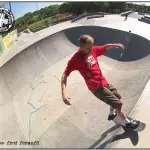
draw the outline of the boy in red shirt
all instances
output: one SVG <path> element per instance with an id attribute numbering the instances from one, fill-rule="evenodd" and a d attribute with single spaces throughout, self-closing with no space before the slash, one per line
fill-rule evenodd
<path id="1" fill-rule="evenodd" d="M 92 37 L 88 35 L 81 35 L 79 39 L 79 50 L 72 57 L 68 63 L 68 64 L 64 72 L 61 80 L 62 94 L 63 101 L 68 105 L 72 105 L 71 104 L 70 98 L 67 97 L 66 89 L 67 79 L 71 72 L 76 70 L 80 72 L 80 73 L 83 77 L 88 88 L 97 98 L 103 101 L 107 104 L 110 105 L 110 112 L 108 118 L 108 120 L 113 120 L 117 113 L 124 121 L 124 123 L 126 127 L 133 129 L 137 128 L 138 124 L 134 121 L 130 121 L 126 116 L 122 108 L 123 103 L 120 101 L 121 97 L 116 88 L 115 88 L 110 84 L 107 81 L 103 75 L 99 66 L 98 62 L 97 57 L 105 54 L 105 51 L 110 49 L 113 48 L 120 48 L 124 49 L 124 46 L 121 44 L 108 44 L 101 46 L 94 46 L 94 41 Z"/>

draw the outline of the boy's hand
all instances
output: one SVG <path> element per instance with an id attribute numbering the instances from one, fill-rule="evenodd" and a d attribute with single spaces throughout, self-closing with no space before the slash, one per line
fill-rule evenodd
<path id="1" fill-rule="evenodd" d="M 125 49 L 125 48 L 122 44 L 118 43 L 119 44 L 115 44 L 115 47 Z"/>
<path id="2" fill-rule="evenodd" d="M 66 105 L 71 105 L 71 98 L 66 96 L 63 96 L 63 100 Z"/>

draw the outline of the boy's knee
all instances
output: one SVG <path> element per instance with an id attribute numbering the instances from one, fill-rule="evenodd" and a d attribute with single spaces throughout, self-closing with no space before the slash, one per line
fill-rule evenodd
<path id="1" fill-rule="evenodd" d="M 119 93 L 118 95 L 115 96 L 120 100 L 122 99 L 122 97 Z"/>

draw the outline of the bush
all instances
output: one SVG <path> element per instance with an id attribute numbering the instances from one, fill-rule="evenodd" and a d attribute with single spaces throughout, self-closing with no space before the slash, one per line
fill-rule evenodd
<path id="1" fill-rule="evenodd" d="M 32 32 L 36 32 L 41 30 L 45 28 L 45 26 L 41 26 L 33 29 L 31 29 Z"/>
<path id="2" fill-rule="evenodd" d="M 48 20 L 45 20 L 45 26 L 48 27 L 49 25 L 49 24 Z"/>
<path id="3" fill-rule="evenodd" d="M 37 22 L 30 25 L 29 26 L 28 28 L 33 31 L 35 28 L 35 30 L 44 26 L 48 27 L 51 22 L 51 18 L 47 18 L 42 20 L 41 20 Z"/>

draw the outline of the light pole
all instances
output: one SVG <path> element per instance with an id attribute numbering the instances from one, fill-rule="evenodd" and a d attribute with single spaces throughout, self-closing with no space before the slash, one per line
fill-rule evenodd
<path id="1" fill-rule="evenodd" d="M 36 2 L 37 11 L 37 15 L 39 18 L 38 6 L 38 2 Z"/>
<path id="2" fill-rule="evenodd" d="M 9 6 L 11 13 L 12 11 L 11 6 L 11 2 L 9 2 Z"/>
<path id="3" fill-rule="evenodd" d="M 9 3 L 10 12 L 12 13 L 12 11 L 11 2 L 7 2 Z M 15 30 L 15 24 L 14 22 L 14 27 L 13 27 Z"/>
<path id="4" fill-rule="evenodd" d="M 38 11 L 38 5 L 36 1 L 36 6 Z"/>
<path id="5" fill-rule="evenodd" d="M 36 2 L 37 11 L 38 13 L 38 2 Z"/>

